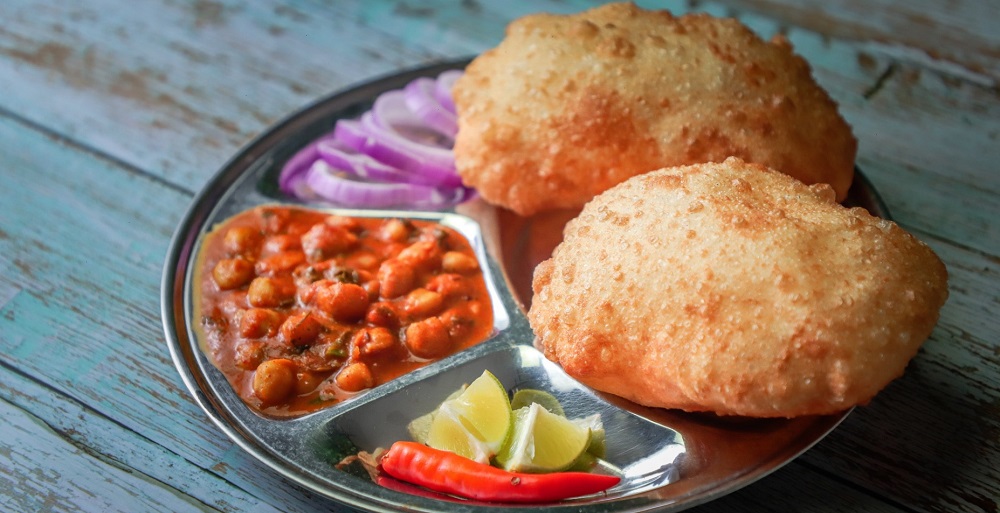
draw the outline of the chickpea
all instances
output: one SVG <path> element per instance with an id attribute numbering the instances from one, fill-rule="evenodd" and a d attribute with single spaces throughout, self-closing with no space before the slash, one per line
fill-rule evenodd
<path id="1" fill-rule="evenodd" d="M 383 302 L 377 302 L 370 305 L 366 314 L 365 319 L 367 323 L 377 326 L 389 328 L 397 328 L 399 325 L 399 316 L 394 307 L 391 303 Z"/>
<path id="2" fill-rule="evenodd" d="M 323 223 L 312 226 L 301 238 L 301 244 L 304 251 L 310 261 L 319 261 L 350 250 L 358 244 L 358 237 L 346 229 Z"/>
<path id="3" fill-rule="evenodd" d="M 382 260 L 394 259 L 400 252 L 408 246 L 406 243 L 389 242 L 384 245 L 379 251 L 379 255 Z"/>
<path id="4" fill-rule="evenodd" d="M 299 301 L 304 304 L 314 304 L 316 296 L 318 290 L 333 283 L 332 281 L 325 279 L 319 279 L 299 289 L 298 296 Z"/>
<path id="5" fill-rule="evenodd" d="M 274 359 L 265 361 L 258 366 L 254 375 L 252 386 L 255 395 L 266 405 L 271 405 L 279 403 L 289 397 L 296 387 L 296 365 L 289 359 Z"/>
<path id="6" fill-rule="evenodd" d="M 305 262 L 305 254 L 301 251 L 294 250 L 284 252 L 259 260 L 255 266 L 258 275 L 271 275 L 289 273 L 301 264 Z"/>
<path id="7" fill-rule="evenodd" d="M 263 308 L 251 308 L 244 311 L 240 320 L 240 335 L 244 338 L 258 338 L 275 335 L 281 322 L 281 314 L 274 310 Z"/>
<path id="8" fill-rule="evenodd" d="M 364 227 L 362 225 L 358 220 L 350 217 L 336 215 L 332 215 L 327 217 L 324 221 L 325 224 L 347 230 L 356 233 L 362 231 Z"/>
<path id="9" fill-rule="evenodd" d="M 395 334 L 386 328 L 380 327 L 376 327 L 360 330 L 356 333 L 351 342 L 352 348 L 352 352 L 362 356 L 375 355 L 387 352 L 396 346 L 397 340 Z"/>
<path id="10" fill-rule="evenodd" d="M 399 219 L 391 219 L 384 222 L 379 229 L 377 236 L 381 241 L 402 242 L 408 239 L 411 233 L 412 225 Z"/>
<path id="11" fill-rule="evenodd" d="M 250 254 L 255 253 L 263 238 L 261 232 L 255 228 L 247 226 L 239 226 L 229 229 L 224 237 L 224 247 L 232 254 Z"/>
<path id="12" fill-rule="evenodd" d="M 383 262 L 379 268 L 377 275 L 378 280 L 382 297 L 391 298 L 402 296 L 414 288 L 416 281 L 416 273 L 413 267 L 398 260 L 393 259 Z"/>
<path id="13" fill-rule="evenodd" d="M 359 251 L 352 254 L 352 256 L 347 259 L 345 263 L 353 268 L 361 270 L 376 270 L 380 263 L 380 259 L 374 254 L 367 251 Z"/>
<path id="14" fill-rule="evenodd" d="M 422 288 L 417 288 L 409 293 L 406 297 L 404 303 L 404 311 L 412 318 L 424 318 L 436 314 L 443 308 L 444 298 L 441 294 Z"/>
<path id="15" fill-rule="evenodd" d="M 297 250 L 301 250 L 300 238 L 290 235 L 271 235 L 265 239 L 262 250 L 262 254 L 268 255 L 272 255 L 288 251 Z"/>
<path id="16" fill-rule="evenodd" d="M 473 257 L 464 253 L 456 251 L 447 251 L 442 257 L 442 271 L 450 273 L 457 273 L 464 274 L 473 272 L 479 269 L 478 261 Z"/>
<path id="17" fill-rule="evenodd" d="M 313 344 L 323 329 L 323 325 L 312 315 L 308 312 L 303 312 L 289 316 L 281 326 L 280 330 L 282 338 L 287 345 L 295 347 Z"/>
<path id="18" fill-rule="evenodd" d="M 465 278 L 457 274 L 446 273 L 435 276 L 428 281 L 426 288 L 431 291 L 436 292 L 446 297 L 454 297 L 463 295 L 469 292 L 468 284 Z"/>
<path id="19" fill-rule="evenodd" d="M 445 311 L 440 317 L 447 328 L 451 338 L 454 341 L 466 338 L 473 330 L 475 326 L 475 319 L 469 316 L 458 307 Z"/>
<path id="20" fill-rule="evenodd" d="M 355 392 L 370 388 L 375 384 L 374 376 L 372 375 L 371 371 L 367 365 L 361 362 L 354 362 L 347 365 L 337 374 L 335 379 L 338 386 L 342 389 L 348 392 Z"/>
<path id="21" fill-rule="evenodd" d="M 300 395 L 312 392 L 316 389 L 320 382 L 320 380 L 316 374 L 307 370 L 303 370 L 296 374 L 296 382 L 295 391 L 296 395 Z"/>
<path id="22" fill-rule="evenodd" d="M 250 284 L 247 294 L 247 298 L 250 305 L 257 307 L 272 308 L 284 305 L 294 300 L 295 294 L 295 287 L 293 282 L 272 277 L 257 277 Z"/>
<path id="23" fill-rule="evenodd" d="M 360 285 L 348 283 L 329 282 L 323 286 L 317 287 L 315 293 L 315 303 L 320 310 L 328 314 L 335 319 L 342 322 L 352 322 L 361 318 L 365 315 L 369 305 L 368 292 Z"/>
<path id="24" fill-rule="evenodd" d="M 368 294 L 369 302 L 376 301 L 380 298 L 380 285 L 378 281 L 374 279 L 361 283 L 361 285 L 365 290 Z"/>
<path id="25" fill-rule="evenodd" d="M 354 270 L 357 278 L 353 283 L 362 283 L 376 279 L 376 273 L 366 270 L 362 270 Z"/>
<path id="26" fill-rule="evenodd" d="M 439 269 L 441 265 L 443 251 L 436 241 L 428 240 L 422 240 L 412 244 L 401 251 L 397 257 L 398 260 L 405 262 L 413 266 L 414 268 L 427 271 Z"/>
<path id="27" fill-rule="evenodd" d="M 405 344 L 412 354 L 421 358 L 435 358 L 447 354 L 452 344 L 448 329 L 444 322 L 438 317 L 433 317 L 411 324 L 405 329 Z"/>
<path id="28" fill-rule="evenodd" d="M 250 282 L 254 277 L 254 266 L 247 260 L 241 258 L 221 259 L 214 268 L 212 272 L 213 279 L 220 289 L 225 290 L 238 288 Z"/>

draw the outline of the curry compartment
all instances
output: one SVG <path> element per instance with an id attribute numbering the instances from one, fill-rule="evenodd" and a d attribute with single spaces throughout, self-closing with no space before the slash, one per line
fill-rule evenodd
<path id="1" fill-rule="evenodd" d="M 268 205 L 245 210 L 219 224 L 203 238 L 194 277 L 196 328 L 203 349 L 247 405 L 264 414 L 282 416 L 302 414 L 326 407 L 487 339 L 494 330 L 493 309 L 483 270 L 469 241 L 453 228 L 429 220 L 373 217 L 347 217 L 299 207 Z"/>

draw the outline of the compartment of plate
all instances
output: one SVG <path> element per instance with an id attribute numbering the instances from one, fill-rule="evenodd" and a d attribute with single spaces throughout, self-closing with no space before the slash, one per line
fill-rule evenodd
<path id="1" fill-rule="evenodd" d="M 558 366 L 547 360 L 538 350 L 526 345 L 513 345 L 499 348 L 472 360 L 451 367 L 387 394 L 362 403 L 330 420 L 323 429 L 330 447 L 374 451 L 377 447 L 387 448 L 395 441 L 411 439 L 406 427 L 410 421 L 433 410 L 451 393 L 474 380 L 487 370 L 494 374 L 511 393 L 522 388 L 538 389 L 551 393 L 563 405 L 567 418 L 580 418 L 599 412 L 606 431 L 607 453 L 598 471 L 622 476 L 622 482 L 608 492 L 608 498 L 629 495 L 677 481 L 680 477 L 680 465 L 686 451 L 683 439 L 679 433 L 669 427 L 655 423 L 609 403 L 569 376 Z"/>
<path id="2" fill-rule="evenodd" d="M 467 240 L 479 263 L 489 297 L 492 314 L 492 333 L 478 344 L 484 344 L 492 341 L 504 334 L 506 338 L 531 340 L 530 329 L 504 279 L 504 274 L 495 259 L 488 257 L 483 234 L 479 223 L 467 216 L 448 212 L 431 212 L 380 210 L 359 210 L 336 208 L 318 208 L 312 207 L 308 209 L 339 216 L 359 218 L 419 220 L 432 222 L 455 231 Z M 212 376 L 208 383 L 216 396 L 231 396 L 231 385 L 206 356 L 205 344 L 200 340 L 203 336 L 197 328 L 196 323 L 187 323 L 188 336 L 200 349 L 197 361 L 203 375 Z M 197 255 L 201 252 L 203 236 L 208 229 L 248 209 L 262 205 L 281 205 L 268 202 L 250 204 L 243 209 L 231 212 L 231 208 L 220 208 L 205 224 L 205 229 L 200 236 L 193 253 Z M 187 319 L 198 319 L 195 303 L 197 279 L 193 276 L 187 280 L 185 296 L 185 307 Z M 357 395 L 362 396 L 370 391 L 364 391 Z M 355 399 L 347 398 L 345 403 Z"/>

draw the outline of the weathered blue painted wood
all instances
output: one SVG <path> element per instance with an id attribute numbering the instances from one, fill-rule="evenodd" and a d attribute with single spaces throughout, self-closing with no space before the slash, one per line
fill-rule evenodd
<path id="1" fill-rule="evenodd" d="M 130 513 L 139 511 L 180 512 L 241 510 L 280 511 L 275 508 L 262 508 L 255 497 L 231 494 L 232 486 L 216 487 L 215 493 L 200 500 L 175 486 L 188 487 L 193 483 L 205 488 L 210 474 L 153 444 L 120 443 L 137 435 L 89 412 L 78 410 L 64 398 L 56 397 L 67 407 L 57 412 L 43 411 L 39 413 L 75 414 L 57 426 L 25 409 L 0 400 L 0 435 L 4 439 L 6 450 L 0 452 L 0 489 L 7 493 L 0 494 L 0 509 L 13 512 L 54 511 L 97 511 Z M 19 376 L 5 376 L 5 386 L 17 384 L 21 394 L 38 391 L 29 384 L 18 380 Z M 160 476 L 147 474 L 134 462 L 144 458 L 149 468 L 160 470 Z M 32 401 L 46 400 L 47 393 L 42 392 L 32 396 Z"/>
<path id="2" fill-rule="evenodd" d="M 330 91 L 377 75 L 437 59 L 474 54 L 498 42 L 507 19 L 538 10 L 572 13 L 597 1 L 427 2 L 142 2 L 122 10 L 120 3 L 96 0 L 79 3 L 11 0 L 0 3 L 0 250 L 0 510 L 115 511 L 311 511 L 336 509 L 330 502 L 298 489 L 230 443 L 200 412 L 181 385 L 163 343 L 159 317 L 159 276 L 167 241 L 194 191 L 248 139 L 282 116 Z M 835 97 L 860 139 L 859 163 L 884 196 L 897 220 L 932 245 L 949 265 L 952 292 L 937 329 L 903 378 L 851 416 L 834 434 L 782 472 L 711 505 L 710 511 L 953 511 L 997 511 L 1000 492 L 1000 273 L 1000 96 L 987 79 L 995 76 L 996 34 L 983 30 L 995 5 L 983 2 L 854 5 L 737 0 L 713 3 L 669 3 L 679 12 L 698 10 L 738 16 L 762 34 L 785 33 Z M 923 10 L 941 25 L 892 15 Z M 924 54 L 944 42 L 943 62 Z M 957 27 L 972 37 L 954 38 L 945 27 Z M 768 16 L 735 9 L 728 5 L 751 6 Z"/>
<path id="3" fill-rule="evenodd" d="M 98 159 L 6 119 L 0 122 L 0 150 L 5 187 L 0 188 L 0 203 L 6 206 L 0 250 L 5 267 L 17 268 L 18 274 L 4 276 L 19 290 L 0 308 L 0 351 L 4 384 L 20 380 L 13 372 L 31 377 L 31 382 L 4 391 L 3 398 L 63 433 L 77 446 L 146 476 L 130 494 L 157 496 L 161 488 L 185 490 L 187 503 L 221 504 L 220 510 L 243 510 L 259 501 L 279 506 L 286 511 L 310 511 L 318 499 L 297 489 L 235 447 L 206 418 L 183 387 L 166 350 L 158 313 L 159 274 L 170 235 L 191 197 L 165 187 L 158 182 Z M 112 498 L 117 495 L 115 480 L 102 488 L 100 479 L 84 472 L 85 485 Z M 59 498 L 59 489 L 23 488 L 16 481 L 12 491 L 33 496 L 40 492 Z M 20 458 L 12 469 L 27 476 L 41 471 Z M 100 511 L 99 503 L 83 511 Z"/>
<path id="4" fill-rule="evenodd" d="M 165 488 L 148 488 L 141 496 L 133 493 L 142 477 L 107 464 L 96 458 L 86 457 L 85 452 L 52 433 L 42 420 L 28 416 L 24 410 L 16 409 L 4 401 L 0 401 L 0 414 L 5 420 L 0 427 L 7 449 L 3 452 L 4 474 L 28 467 L 32 472 L 19 472 L 16 476 L 17 482 L 8 486 L 22 493 L 0 497 L 0 503 L 7 511 L 68 511 L 81 509 L 85 504 L 94 510 L 115 511 L 152 511 L 163 512 L 200 511 L 195 505 L 180 501 Z M 93 481 L 104 481 L 96 487 Z"/>
<path id="5" fill-rule="evenodd" d="M 730 0 L 725 3 L 741 10 L 747 9 L 757 11 L 791 26 L 795 26 L 845 39 L 868 41 L 904 61 L 916 63 L 924 67 L 961 75 L 972 81 L 986 85 L 996 85 L 1000 80 L 1000 36 L 996 29 L 996 22 L 1000 17 L 1000 2 L 958 1 L 944 3 L 932 0 L 914 0 L 903 2 L 892 0 L 871 0 L 864 2 L 809 0 Z"/>
<path id="6" fill-rule="evenodd" d="M 940 69 L 926 69 L 902 60 L 889 49 L 833 39 L 823 34 L 777 24 L 774 20 L 741 13 L 740 18 L 766 37 L 779 31 L 785 34 L 798 52 L 809 61 L 818 80 L 840 104 L 840 111 L 852 126 L 859 143 L 859 165 L 880 191 L 894 216 L 903 226 L 995 254 L 1000 254 L 1000 225 L 994 221 L 999 213 L 1000 173 L 993 158 L 1000 144 L 1000 103 L 995 89 L 951 75 Z M 716 15 L 727 15 L 726 9 L 710 4 L 702 7 Z M 959 202 L 975 203 L 978 209 L 953 208 Z"/>

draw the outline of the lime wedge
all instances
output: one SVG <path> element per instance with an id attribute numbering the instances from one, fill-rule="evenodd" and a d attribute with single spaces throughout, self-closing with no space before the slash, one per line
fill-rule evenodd
<path id="1" fill-rule="evenodd" d="M 426 445 L 431 424 L 437 409 L 419 417 L 410 422 L 407 426 L 408 432 L 413 440 L 422 443 Z M 462 387 L 451 394 L 446 398 L 446 401 L 458 397 L 466 388 L 465 384 Z"/>
<path id="2" fill-rule="evenodd" d="M 451 451 L 474 460 L 485 463 L 505 445 L 513 430 L 513 417 L 507 391 L 495 376 L 486 371 L 457 396 L 447 400 L 434 412 L 428 430 L 426 440 L 427 445 L 438 449 Z"/>
<path id="3" fill-rule="evenodd" d="M 426 444 L 427 442 L 429 432 L 436 410 L 419 417 L 410 422 L 407 426 L 408 433 L 414 441 Z"/>
<path id="4" fill-rule="evenodd" d="M 565 416 L 564 410 L 558 400 L 551 394 L 542 390 L 532 389 L 522 389 L 516 391 L 511 401 L 511 408 L 514 410 L 528 406 L 533 403 L 538 404 L 550 412 L 561 416 Z"/>
<path id="5" fill-rule="evenodd" d="M 513 433 L 510 442 L 497 456 L 497 460 L 507 471 L 524 472 L 555 472 L 564 470 L 572 466 L 586 451 L 590 444 L 591 436 L 589 428 L 550 412 L 536 402 L 515 411 L 515 420 Z"/>
<path id="6" fill-rule="evenodd" d="M 431 447 L 452 452 L 482 463 L 488 463 L 494 452 L 484 441 L 480 440 L 469 431 L 467 422 L 459 413 L 455 411 L 446 403 L 441 406 L 435 413 L 427 435 L 426 444 Z"/>
<path id="7" fill-rule="evenodd" d="M 574 419 L 572 422 L 589 429 L 591 433 L 591 440 L 586 452 L 598 458 L 603 458 L 606 454 L 605 431 L 601 419 L 600 414 L 594 414 L 580 419 Z"/>

